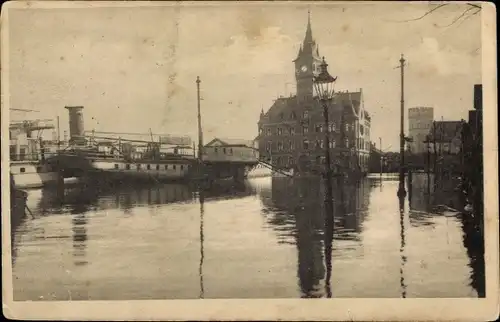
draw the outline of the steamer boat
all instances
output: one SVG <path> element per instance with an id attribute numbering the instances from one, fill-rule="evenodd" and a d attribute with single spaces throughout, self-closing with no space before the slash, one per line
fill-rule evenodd
<path id="1" fill-rule="evenodd" d="M 53 120 L 38 120 L 32 120 L 14 121 L 9 124 L 9 146 L 10 172 L 13 177 L 15 183 L 15 187 L 20 189 L 39 188 L 50 185 L 56 184 L 58 179 L 58 172 L 54 167 L 46 162 L 47 154 L 56 153 L 55 144 L 46 144 L 53 141 L 44 141 L 42 137 L 42 133 L 44 129 L 54 129 L 55 127 L 49 122 Z M 37 136 L 32 135 L 36 130 Z"/>
<path id="2" fill-rule="evenodd" d="M 173 153 L 161 152 L 161 144 L 157 142 L 148 142 L 136 140 L 124 140 L 120 139 L 118 143 L 109 141 L 94 142 L 85 147 L 74 147 L 61 152 L 57 159 L 59 163 L 65 164 L 65 169 L 73 169 L 77 172 L 71 175 L 81 176 L 89 179 L 93 181 L 117 181 L 121 182 L 126 181 L 155 181 L 162 182 L 177 181 L 186 179 L 192 167 L 195 162 L 194 158 L 187 155 L 182 155 L 177 152 Z M 130 144 L 130 141 L 137 143 L 146 143 L 146 148 L 143 152 L 140 146 Z"/>
<path id="3" fill-rule="evenodd" d="M 59 168 L 65 177 L 79 177 L 83 180 L 115 182 L 148 180 L 157 181 L 174 181 L 186 179 L 194 162 L 194 157 L 191 150 L 191 142 L 189 137 L 175 137 L 160 135 L 156 139 L 150 129 L 150 134 L 106 132 L 85 131 L 83 120 L 83 106 L 65 106 L 69 113 L 69 123 L 70 139 L 67 147 L 59 151 L 57 155 L 49 160 L 49 164 Z M 139 137 L 139 139 L 126 139 L 122 136 L 128 137 L 132 136 Z M 149 134 L 150 140 L 140 139 Z"/>

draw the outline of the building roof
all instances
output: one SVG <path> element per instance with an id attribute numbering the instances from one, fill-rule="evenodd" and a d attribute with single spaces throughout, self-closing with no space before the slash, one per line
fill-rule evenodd
<path id="1" fill-rule="evenodd" d="M 463 121 L 434 121 L 432 126 L 429 132 L 429 140 L 439 142 L 450 142 L 459 135 L 460 135 Z"/>
<path id="2" fill-rule="evenodd" d="M 224 146 L 240 146 L 253 147 L 254 141 L 250 140 L 239 139 L 223 138 L 214 138 L 208 143 L 204 146 L 209 146 L 213 145 L 216 141 L 218 141 Z"/>
<path id="3" fill-rule="evenodd" d="M 263 118 L 268 118 L 272 119 L 285 112 L 290 111 L 299 106 L 297 100 L 296 95 L 291 97 L 281 97 L 275 100 L 273 104 L 266 113 L 263 114 Z M 337 92 L 336 96 L 334 100 L 335 104 L 347 106 L 352 108 L 353 113 L 357 116 L 359 116 L 360 107 L 361 105 L 360 103 L 362 99 L 362 91 L 354 92 L 344 91 L 346 92 Z M 369 114 L 365 110 L 365 117 L 370 118 Z"/>

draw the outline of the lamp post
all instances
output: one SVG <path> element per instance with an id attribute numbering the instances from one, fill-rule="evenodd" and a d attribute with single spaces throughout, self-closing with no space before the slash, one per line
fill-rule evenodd
<path id="1" fill-rule="evenodd" d="M 325 183 L 326 193 L 325 200 L 326 220 L 331 220 L 331 224 L 333 227 L 333 198 L 332 175 L 331 167 L 330 146 L 329 134 L 328 127 L 329 123 L 328 104 L 332 101 L 335 94 L 334 89 L 334 84 L 337 78 L 338 77 L 333 77 L 329 74 L 327 69 L 328 65 L 323 56 L 323 60 L 320 66 L 320 73 L 314 77 L 314 85 L 318 98 L 322 104 L 325 127 L 325 161 L 326 165 L 325 178 Z"/>
<path id="2" fill-rule="evenodd" d="M 406 195 L 405 186 L 404 188 L 405 173 L 404 166 L 405 168 L 404 153 L 405 138 L 404 133 L 404 72 L 405 60 L 402 54 L 400 61 L 401 75 L 401 101 L 400 124 L 400 158 L 399 181 L 399 187 L 397 193 L 398 197 L 405 197 Z"/>

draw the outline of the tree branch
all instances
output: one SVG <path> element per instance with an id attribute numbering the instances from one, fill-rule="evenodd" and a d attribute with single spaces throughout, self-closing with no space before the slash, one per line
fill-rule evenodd
<path id="1" fill-rule="evenodd" d="M 475 15 L 481 11 L 481 8 L 478 9 L 472 13 L 468 15 L 468 16 L 463 19 L 462 20 L 459 24 L 460 25 L 465 21 Z"/>
<path id="2" fill-rule="evenodd" d="M 399 22 L 397 23 L 408 22 L 415 21 L 423 19 L 423 18 L 437 10 L 449 4 L 441 4 L 428 11 L 422 15 L 416 18 L 407 20 L 393 21 L 391 22 Z"/>
<path id="3" fill-rule="evenodd" d="M 468 12 L 475 9 L 474 7 L 471 7 L 465 10 L 464 11 L 461 15 L 455 18 L 450 24 L 443 26 L 440 27 L 448 27 L 454 24 L 460 19 L 466 15 L 467 13 Z"/>
<path id="4" fill-rule="evenodd" d="M 428 15 L 441 8 L 449 4 L 441 4 L 428 11 L 420 17 L 404 21 L 402 22 L 407 22 L 420 20 L 427 16 Z"/>
<path id="5" fill-rule="evenodd" d="M 452 25 L 465 16 L 465 14 L 471 10 L 476 9 L 478 9 L 466 18 L 464 20 L 478 13 L 482 9 L 481 6 L 473 3 L 465 3 L 470 7 L 467 9 L 458 17 L 450 24 L 442 27 L 448 27 Z M 406 22 L 416 21 L 420 20 L 434 12 L 444 7 L 445 6 L 449 5 L 449 3 L 444 3 L 446 4 L 442 4 L 438 5 L 430 10 L 429 10 L 422 15 L 416 18 L 407 20 L 393 21 L 391 22 L 399 22 L 397 23 Z"/>
<path id="6" fill-rule="evenodd" d="M 467 3 L 467 5 L 468 5 L 475 8 L 480 9 L 481 9 L 481 6 L 471 3 Z"/>

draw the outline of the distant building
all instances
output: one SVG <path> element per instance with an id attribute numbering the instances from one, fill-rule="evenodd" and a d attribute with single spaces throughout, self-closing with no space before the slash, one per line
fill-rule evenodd
<path id="1" fill-rule="evenodd" d="M 444 154 L 457 154 L 461 151 L 462 139 L 461 137 L 463 121 L 435 121 L 432 125 L 430 131 L 428 132 L 429 146 L 429 150 L 431 153 Z"/>
<path id="2" fill-rule="evenodd" d="M 426 144 L 424 143 L 433 123 L 434 115 L 434 109 L 431 107 L 416 107 L 408 109 L 409 131 L 409 135 L 414 141 L 410 144 L 411 152 L 416 154 L 425 153 L 427 149 Z"/>
<path id="3" fill-rule="evenodd" d="M 253 161 L 259 159 L 258 152 L 254 147 L 254 141 L 250 140 L 227 139 L 223 138 L 215 138 L 203 147 L 203 160 L 208 161 L 230 161 L 234 162 L 241 161 Z"/>
<path id="4" fill-rule="evenodd" d="M 469 126 L 471 127 L 472 133 L 474 138 L 482 136 L 482 84 L 475 84 L 474 87 L 474 109 L 469 111 Z"/>
<path id="5" fill-rule="evenodd" d="M 319 71 L 321 61 L 318 46 L 312 36 L 311 22 L 309 18 L 304 40 L 294 61 L 297 92 L 295 96 L 278 98 L 266 113 L 262 109 L 258 125 L 258 146 L 260 158 L 279 168 L 292 168 L 297 166 L 305 168 L 313 168 L 325 163 L 325 132 L 330 133 L 329 141 L 332 163 L 346 166 L 352 169 L 357 168 L 364 172 L 368 170 L 370 143 L 371 115 L 364 109 L 362 90 L 354 92 L 338 92 L 333 102 L 329 107 L 329 124 L 325 126 L 322 106 L 314 96 L 313 87 L 313 78 Z"/>

